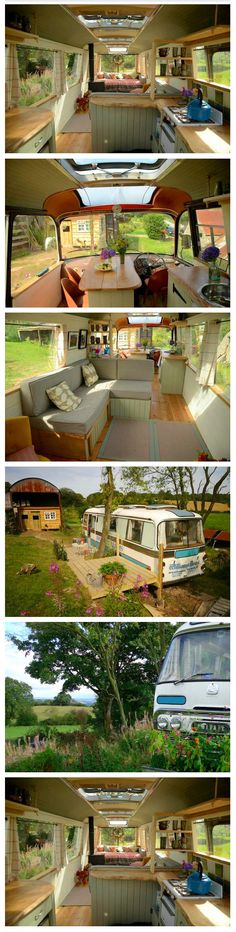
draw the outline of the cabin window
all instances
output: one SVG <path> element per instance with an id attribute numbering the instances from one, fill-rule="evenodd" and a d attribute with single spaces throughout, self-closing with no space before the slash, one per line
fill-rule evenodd
<path id="1" fill-rule="evenodd" d="M 217 354 L 217 358 L 215 374 L 215 386 L 220 389 L 226 398 L 230 397 L 230 321 L 223 321 L 220 325 Z"/>
<path id="2" fill-rule="evenodd" d="M 217 857 L 230 860 L 230 821 L 228 816 L 216 817 L 212 816 L 212 818 L 199 819 L 192 823 L 193 833 L 193 838 L 194 850 L 198 853 L 208 855 L 206 854 L 211 854 Z"/>
<path id="3" fill-rule="evenodd" d="M 66 857 L 67 861 L 72 860 L 78 853 L 81 836 L 81 828 L 77 826 L 65 826 L 65 837 Z"/>
<path id="4" fill-rule="evenodd" d="M 75 53 L 65 53 L 65 66 L 66 80 L 67 88 L 77 83 L 79 79 L 79 74 L 82 61 L 82 55 Z"/>
<path id="5" fill-rule="evenodd" d="M 6 323 L 5 332 L 6 383 L 6 390 L 10 390 L 17 389 L 26 377 L 32 377 L 52 371 L 60 365 L 59 360 L 59 345 L 63 335 L 61 328 L 57 325 L 44 323 L 38 325 L 29 320 L 23 322 L 15 320 L 14 314 L 14 321 Z"/>
<path id="6" fill-rule="evenodd" d="M 197 237 L 198 239 L 199 254 L 209 246 L 215 246 L 219 248 L 219 257 L 217 262 L 223 269 L 227 269 L 228 259 L 228 252 L 225 232 L 223 211 L 221 207 L 214 207 L 216 208 L 198 209 L 196 211 Z"/>
<path id="7" fill-rule="evenodd" d="M 142 539 L 143 527 L 143 522 L 133 519 L 129 519 L 128 521 L 127 534 L 127 539 L 136 543 L 141 543 Z"/>
<path id="8" fill-rule="evenodd" d="M 50 823 L 45 823 L 37 821 L 28 821 L 21 819 L 17 819 L 17 823 L 20 852 L 20 869 L 18 879 L 23 880 L 27 880 L 50 869 L 54 864 L 54 825 Z"/>
<path id="9" fill-rule="evenodd" d="M 55 520 L 56 518 L 56 512 L 54 511 L 50 511 L 52 512 L 45 512 L 44 515 L 44 519 L 47 520 Z"/>
<path id="10" fill-rule="evenodd" d="M 182 213 L 179 221 L 178 230 L 178 246 L 177 253 L 178 257 L 188 262 L 192 262 L 194 258 L 192 242 L 191 230 L 190 225 L 190 219 L 188 211 Z"/>
<path id="11" fill-rule="evenodd" d="M 53 94 L 53 81 L 54 53 L 51 51 L 21 46 L 17 46 L 17 51 L 20 79 L 20 96 L 18 102 L 19 107 L 31 106 L 41 100 Z"/>
<path id="12" fill-rule="evenodd" d="M 211 73 L 212 79 L 214 83 L 228 87 L 230 86 L 230 49 L 218 49 L 211 52 Z"/>
<path id="13" fill-rule="evenodd" d="M 229 681 L 230 677 L 230 634 L 229 627 L 222 627 L 210 630 L 188 631 L 173 638 L 160 671 L 158 682 L 174 682 L 180 679 L 187 682 L 192 680 L 197 681 L 207 681 L 213 679 L 217 681 Z"/>
<path id="14" fill-rule="evenodd" d="M 123 212 L 118 218 L 111 210 L 104 213 L 86 213 L 86 218 L 83 214 L 78 218 L 67 218 L 66 221 L 61 221 L 60 229 L 63 258 L 70 258 L 74 256 L 87 256 L 100 253 L 101 249 L 108 245 L 114 245 L 119 234 L 127 238 L 128 244 L 127 252 L 131 253 L 148 252 L 165 255 L 174 255 L 174 221 L 168 213 L 160 213 L 153 210 Z"/>
<path id="15" fill-rule="evenodd" d="M 189 335 L 190 339 L 188 345 L 188 358 L 189 362 L 194 369 L 197 370 L 199 365 L 200 355 L 205 326 L 206 325 L 202 324 L 190 328 L 190 333 Z"/>
<path id="16" fill-rule="evenodd" d="M 208 61 L 206 48 L 200 46 L 193 49 L 193 69 L 194 77 L 200 80 L 207 80 L 209 76 L 208 71 Z"/>
<path id="17" fill-rule="evenodd" d="M 58 261 L 58 250 L 56 228 L 54 221 L 51 217 L 40 215 L 22 215 L 15 216 L 13 226 L 11 263 L 11 293 L 13 297 L 42 276 L 45 273 L 55 266 Z"/>
<path id="18" fill-rule="evenodd" d="M 201 520 L 195 519 L 194 520 L 188 519 L 186 521 L 178 520 L 174 520 L 166 521 L 166 547 L 169 548 L 173 546 L 174 548 L 179 547 L 187 547 L 204 543 L 204 539 Z"/>

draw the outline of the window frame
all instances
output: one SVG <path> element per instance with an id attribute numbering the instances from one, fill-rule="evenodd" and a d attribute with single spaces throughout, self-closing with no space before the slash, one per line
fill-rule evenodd
<path id="1" fill-rule="evenodd" d="M 223 856 L 214 854 L 213 847 L 213 828 L 225 824 L 231 827 L 230 814 L 228 811 L 224 816 L 218 818 L 210 813 L 200 818 L 192 819 L 192 825 L 193 843 L 194 853 L 197 854 L 203 858 L 208 858 L 213 860 L 230 864 L 231 856 L 228 859 Z M 203 823 L 208 847 L 207 852 L 202 851 L 198 848 L 196 836 L 195 825 L 200 822 Z M 231 833 L 230 835 L 230 847 L 231 845 Z"/>
<path id="2" fill-rule="evenodd" d="M 57 260 L 52 267 L 54 269 L 61 261 L 61 252 L 60 233 L 57 220 L 50 214 L 49 214 L 42 209 L 35 210 L 34 208 L 16 207 L 10 207 L 6 205 L 5 213 L 8 220 L 7 229 L 6 263 L 6 307 L 12 307 L 15 295 L 12 295 L 11 290 L 11 272 L 12 264 L 13 242 L 13 231 L 15 218 L 18 216 L 30 216 L 34 217 L 41 216 L 47 217 L 52 220 L 55 226 L 57 253 Z M 38 280 L 37 277 L 19 290 L 18 295 L 30 287 Z M 43 278 L 52 271 L 52 269 L 48 269 Z"/>
<path id="3" fill-rule="evenodd" d="M 196 70 L 196 59 L 195 52 L 197 51 L 197 47 L 195 44 L 192 48 L 193 76 L 194 81 L 196 81 L 201 84 L 201 83 L 212 85 L 217 88 L 222 88 L 230 91 L 231 85 L 220 84 L 214 79 L 213 74 L 213 65 L 212 61 L 214 53 L 227 51 L 227 52 L 231 53 L 230 44 L 230 39 L 218 43 L 213 42 L 203 43 L 203 47 L 206 58 L 207 72 L 207 78 L 201 78 L 197 75 Z M 230 71 L 231 69 L 231 58 L 230 60 Z"/>
<path id="4" fill-rule="evenodd" d="M 206 202 L 201 200 L 194 202 L 194 201 L 190 204 L 178 215 L 176 223 L 176 257 L 183 263 L 189 266 L 195 265 L 192 261 L 183 259 L 178 253 L 179 235 L 179 228 L 182 216 L 188 211 L 189 213 L 189 219 L 192 242 L 193 257 L 205 268 L 206 264 L 200 257 L 201 247 L 200 239 L 198 233 L 198 228 L 197 211 L 202 210 L 207 210 L 222 209 L 222 206 L 216 197 L 216 201 L 211 202 L 209 208 Z M 227 254 L 227 268 L 229 263 L 229 257 Z M 225 225 L 224 224 L 225 241 L 226 237 Z M 228 271 L 224 270 L 227 274 Z"/>
<path id="5" fill-rule="evenodd" d="M 142 545 L 142 541 L 144 528 L 144 519 L 134 518 L 130 516 L 127 521 L 126 536 L 125 538 L 128 542 L 136 544 L 137 546 L 141 546 Z M 129 531 L 129 525 L 131 525 L 131 521 L 132 522 L 136 524 L 139 524 L 141 528 L 141 536 L 140 541 L 135 540 L 132 536 L 128 537 Z"/>
<path id="6" fill-rule="evenodd" d="M 224 401 L 230 405 L 230 400 L 231 378 L 231 360 L 230 358 L 229 367 L 229 395 L 227 395 L 222 387 L 218 384 L 216 380 L 217 368 L 217 358 L 216 361 L 214 379 L 214 385 L 210 387 L 224 400 Z M 230 317 L 226 323 L 228 322 L 229 326 L 229 335 L 230 345 L 231 343 L 231 324 Z M 220 332 L 219 335 L 218 345 L 219 347 L 220 337 Z M 222 320 L 220 326 L 225 322 Z M 230 352 L 230 356 L 231 358 L 231 354 Z"/>
<path id="7" fill-rule="evenodd" d="M 82 206 L 81 209 L 75 212 L 72 211 L 68 214 L 62 214 L 58 219 L 57 225 L 58 227 L 58 236 L 60 244 L 60 257 L 62 261 L 69 261 L 73 259 L 82 257 L 87 258 L 100 254 L 101 246 L 98 251 L 84 253 L 84 250 L 78 250 L 78 254 L 75 254 L 75 248 L 72 254 L 65 255 L 61 239 L 61 227 L 62 223 L 66 222 L 78 221 L 84 217 L 89 219 L 91 216 L 98 217 L 102 215 L 104 218 L 110 216 L 112 220 L 111 229 L 113 238 L 117 235 L 115 228 L 114 221 L 113 204 L 107 205 L 99 205 L 99 208 Z M 132 205 L 132 208 L 125 204 L 120 217 L 122 223 L 122 216 L 126 215 L 139 214 L 164 215 L 172 221 L 174 227 L 173 232 L 173 253 L 157 252 L 156 255 L 164 256 L 168 259 L 174 259 L 176 255 L 176 226 L 177 220 L 176 216 L 172 214 L 170 210 L 153 208 L 151 201 L 148 205 Z M 128 255 L 137 254 L 137 250 L 134 248 L 126 251 Z M 148 250 L 145 251 L 152 253 L 152 249 Z M 125 231 L 122 231 L 122 235 L 125 235 Z"/>
<path id="8" fill-rule="evenodd" d="M 43 53 L 51 52 L 53 58 L 52 73 L 52 89 L 50 93 L 31 104 L 26 108 L 30 110 L 33 107 L 37 107 L 51 99 L 56 99 L 56 95 L 55 91 L 53 87 L 53 77 L 55 58 L 55 50 L 48 48 L 41 48 L 41 46 L 37 47 L 30 45 L 24 43 L 23 48 L 26 50 L 30 50 L 37 51 Z M 18 102 L 17 109 L 21 112 L 24 106 L 28 106 L 25 104 L 20 105 Z M 18 43 L 16 42 L 17 55 L 18 53 L 18 48 L 23 47 Z M 18 67 L 19 65 L 19 58 L 18 60 Z M 20 81 L 22 80 L 20 77 Z"/>

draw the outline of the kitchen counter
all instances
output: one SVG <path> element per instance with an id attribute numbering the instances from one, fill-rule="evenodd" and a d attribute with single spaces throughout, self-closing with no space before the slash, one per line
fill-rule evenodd
<path id="1" fill-rule="evenodd" d="M 211 306 L 201 293 L 201 288 L 208 283 L 208 268 L 201 266 L 174 265 L 170 270 L 170 274 L 173 274 L 175 280 L 187 288 L 193 299 L 197 299 L 197 306 L 210 307 Z M 228 277 L 223 275 L 222 274 L 221 279 L 224 284 L 228 283 Z"/>
<path id="2" fill-rule="evenodd" d="M 155 878 L 160 884 L 165 885 L 165 881 L 169 881 L 174 878 L 178 880 L 178 867 L 177 869 L 171 870 L 160 871 L 159 868 L 156 872 Z M 179 865 L 179 870 L 183 871 L 182 865 Z"/>
<path id="3" fill-rule="evenodd" d="M 24 145 L 32 141 L 32 147 L 31 151 L 40 151 L 37 147 L 33 148 L 33 138 L 42 133 L 48 126 L 49 132 L 51 124 L 51 130 L 52 142 L 54 142 L 54 124 L 53 113 L 49 110 L 41 110 L 33 108 L 24 108 L 20 109 L 16 108 L 6 112 L 6 152 L 16 152 L 21 149 Z"/>
<path id="4" fill-rule="evenodd" d="M 48 898 L 53 897 L 54 889 L 52 885 L 44 881 L 31 879 L 27 881 L 15 881 L 6 885 L 6 926 L 16 926 L 35 909 L 43 904 Z M 37 925 L 37 921 L 32 924 Z"/>
<path id="5" fill-rule="evenodd" d="M 206 153 L 211 153 L 224 155 L 228 155 L 230 151 L 230 129 L 228 125 L 218 126 L 209 126 L 207 127 L 200 123 L 198 127 L 189 125 L 175 125 L 176 132 L 190 152 L 203 154 Z M 167 105 L 165 100 L 165 106 Z"/>
<path id="6" fill-rule="evenodd" d="M 165 107 L 177 104 L 184 98 L 180 97 L 172 97 L 155 95 L 153 99 L 150 96 L 129 94 L 113 93 L 100 93 L 92 94 L 90 98 L 90 103 L 95 104 L 98 106 L 113 107 L 124 107 L 129 108 L 133 107 L 138 108 L 150 108 L 159 109 L 161 113 Z"/>
<path id="7" fill-rule="evenodd" d="M 201 901 L 199 898 L 191 898 L 191 900 L 181 899 L 176 900 L 179 908 L 187 921 L 187 924 L 194 926 L 221 926 L 228 927 L 230 924 L 230 902 L 229 898 L 219 899 L 213 899 L 205 897 L 201 897 Z"/>
<path id="8" fill-rule="evenodd" d="M 152 872 L 148 869 L 136 868 L 128 868 L 130 867 L 123 868 L 118 865 L 117 867 L 113 868 L 109 864 L 108 866 L 94 869 L 90 869 L 90 877 L 111 881 L 116 880 L 121 881 L 119 880 L 131 881 L 138 880 L 141 882 L 155 882 L 158 875 L 156 871 Z"/>

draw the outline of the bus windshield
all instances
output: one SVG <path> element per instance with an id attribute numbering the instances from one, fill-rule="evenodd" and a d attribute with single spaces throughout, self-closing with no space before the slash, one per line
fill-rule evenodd
<path id="1" fill-rule="evenodd" d="M 166 522 L 166 548 L 173 546 L 175 547 L 186 547 L 204 544 L 204 537 L 202 523 L 201 519 L 194 518 L 185 520 L 175 519 Z"/>
<path id="2" fill-rule="evenodd" d="M 172 641 L 166 656 L 158 678 L 158 683 L 171 682 L 176 682 L 181 679 L 186 681 L 194 679 L 194 681 L 210 679 L 225 680 L 229 680 L 230 676 L 230 639 L 229 628 L 222 627 L 217 629 L 215 627 L 211 629 L 192 632 L 190 631 L 177 635 Z"/>

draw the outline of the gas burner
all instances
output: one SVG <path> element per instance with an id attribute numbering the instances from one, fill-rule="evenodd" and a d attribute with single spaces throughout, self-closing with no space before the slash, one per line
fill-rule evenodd
<path id="1" fill-rule="evenodd" d="M 189 118 L 187 111 L 187 106 L 183 106 L 183 108 L 180 104 L 180 106 L 173 106 L 168 108 L 168 109 L 175 119 L 175 122 L 184 124 L 188 124 L 195 123 L 196 121 Z M 207 125 L 215 123 L 214 122 L 214 120 L 210 119 L 207 121 Z M 203 125 L 205 124 L 200 124 Z"/>

